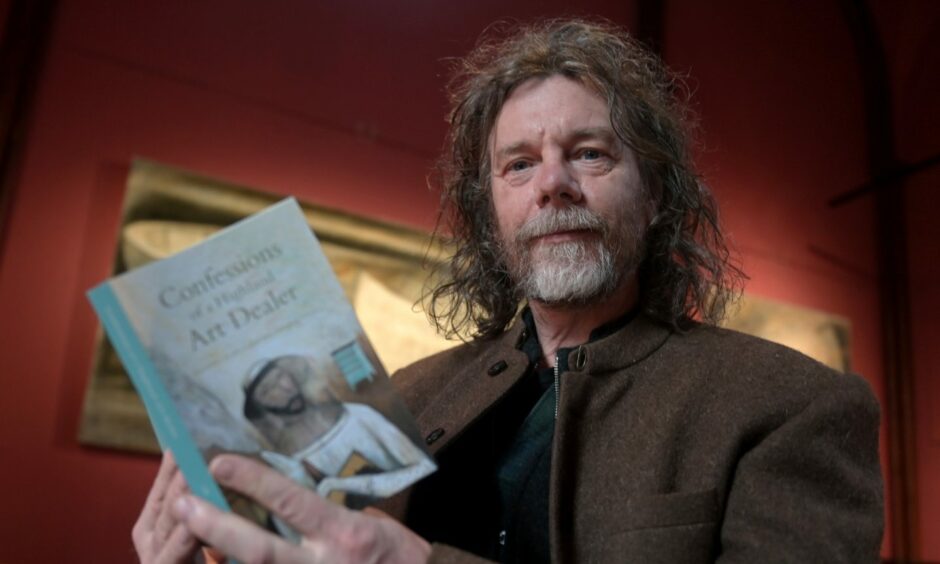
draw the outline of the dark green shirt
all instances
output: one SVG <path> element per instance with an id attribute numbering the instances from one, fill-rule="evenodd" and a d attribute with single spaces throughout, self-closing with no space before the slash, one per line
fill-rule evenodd
<path id="1" fill-rule="evenodd" d="M 520 384 L 527 392 L 513 396 L 516 405 L 510 408 L 514 413 L 527 413 L 504 454 L 496 459 L 495 471 L 500 503 L 500 524 L 494 557 L 501 562 L 549 562 L 548 503 L 548 491 L 551 463 L 551 447 L 554 429 L 555 399 L 555 376 L 553 367 L 538 367 L 542 354 L 531 312 L 526 311 L 524 317 L 527 327 L 527 337 L 522 347 L 529 357 L 529 369 Z"/>
<path id="2" fill-rule="evenodd" d="M 499 492 L 499 529 L 492 557 L 504 563 L 534 563 L 550 561 L 548 521 L 549 511 L 549 489 L 551 466 L 551 450 L 556 412 L 556 382 L 568 368 L 567 360 L 572 348 L 558 349 L 555 360 L 557 368 L 540 366 L 542 352 L 531 311 L 527 309 L 523 314 L 527 336 L 522 345 L 529 359 L 529 370 L 519 385 L 520 391 L 507 400 L 513 404 L 505 407 L 504 414 L 527 414 L 520 423 L 505 421 L 507 429 L 517 428 L 503 455 L 497 457 L 494 471 Z M 590 334 L 590 342 L 608 335 L 625 325 L 635 316 L 633 311 L 596 329 Z"/>

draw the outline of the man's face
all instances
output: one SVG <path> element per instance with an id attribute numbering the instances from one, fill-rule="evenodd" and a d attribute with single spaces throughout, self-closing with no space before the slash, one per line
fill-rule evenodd
<path id="1" fill-rule="evenodd" d="M 492 194 L 500 240 L 509 270 L 528 298 L 551 304 L 585 303 L 608 295 L 625 282 L 624 276 L 633 276 L 640 259 L 640 244 L 650 218 L 650 208 L 633 152 L 618 139 L 610 123 L 608 105 L 602 98 L 575 80 L 556 75 L 545 78 L 531 79 L 518 86 L 507 99 L 498 116 L 490 138 L 490 159 L 492 171 Z"/>
<path id="2" fill-rule="evenodd" d="M 305 406 L 305 402 L 299 386 L 290 371 L 283 368 L 278 363 L 268 370 L 254 391 L 256 400 L 269 412 L 284 415 L 293 415 L 302 412 Z"/>

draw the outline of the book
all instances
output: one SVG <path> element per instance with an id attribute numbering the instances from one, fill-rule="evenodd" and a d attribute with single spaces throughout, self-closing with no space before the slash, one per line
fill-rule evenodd
<path id="1" fill-rule="evenodd" d="M 171 450 L 192 492 L 222 509 L 232 508 L 208 470 L 207 462 L 216 454 L 227 452 L 256 457 L 327 498 L 355 509 L 396 493 L 437 469 L 419 436 L 415 422 L 394 391 L 297 202 L 291 197 L 217 232 L 204 241 L 177 254 L 114 277 L 88 291 L 89 299 L 145 406 L 161 448 Z M 248 510 L 259 520 L 256 508 Z"/>

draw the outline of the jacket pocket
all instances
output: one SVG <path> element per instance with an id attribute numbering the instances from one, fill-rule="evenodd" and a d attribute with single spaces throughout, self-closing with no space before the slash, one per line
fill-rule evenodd
<path id="1" fill-rule="evenodd" d="M 633 497 L 626 501 L 618 518 L 619 522 L 615 532 L 596 546 L 587 560 L 592 562 L 681 563 L 711 562 L 714 558 L 718 548 L 719 508 L 716 489 L 703 491 L 663 494 Z"/>
<path id="2" fill-rule="evenodd" d="M 622 532 L 636 530 L 708 523 L 717 521 L 719 510 L 716 490 L 710 489 L 702 491 L 635 496 L 627 500 L 623 506 L 618 530 Z"/>

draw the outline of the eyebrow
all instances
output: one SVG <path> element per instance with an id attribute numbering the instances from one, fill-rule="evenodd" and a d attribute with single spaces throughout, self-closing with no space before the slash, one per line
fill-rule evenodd
<path id="1" fill-rule="evenodd" d="M 522 152 L 531 144 L 526 141 L 518 141 L 500 149 L 495 154 L 495 162 L 499 162 L 517 153 Z"/>
<path id="2" fill-rule="evenodd" d="M 568 137 L 573 141 L 580 141 L 587 139 L 597 138 L 612 144 L 619 142 L 619 138 L 613 130 L 609 127 L 603 126 L 592 127 L 577 129 Z"/>

